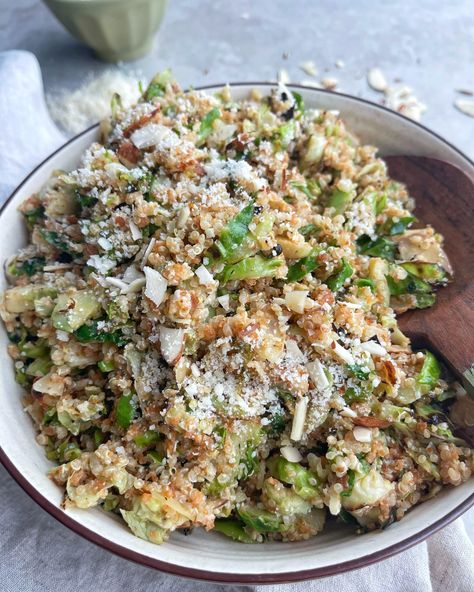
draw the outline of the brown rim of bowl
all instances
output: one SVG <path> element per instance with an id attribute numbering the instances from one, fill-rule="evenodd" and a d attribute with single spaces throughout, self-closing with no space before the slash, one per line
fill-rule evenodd
<path id="1" fill-rule="evenodd" d="M 59 522 L 89 541 L 123 558 L 147 567 L 151 567 L 163 572 L 178 576 L 219 583 L 248 584 L 263 584 L 296 582 L 330 576 L 367 566 L 397 554 L 421 542 L 460 516 L 474 504 L 474 493 L 450 512 L 419 532 L 380 551 L 349 561 L 343 562 L 329 566 L 294 572 L 269 573 L 265 574 L 235 574 L 224 572 L 215 572 L 179 566 L 143 555 L 113 542 L 85 527 L 69 516 L 62 509 L 51 502 L 30 484 L 10 460 L 0 446 L 0 461 L 11 476 L 34 501 Z M 69 140 L 45 159 L 29 173 L 7 199 L 0 209 L 0 218 L 10 202 L 31 176 L 66 146 L 72 143 L 78 138 L 99 125 L 95 124 Z M 416 121 L 409 120 L 412 124 L 420 128 L 455 151 L 474 167 L 474 162 L 461 151 L 442 137 Z M 357 103 L 362 103 L 404 119 L 404 116 L 385 107 L 364 99 L 341 93 L 336 93 Z M 277 84 L 273 82 L 239 82 L 230 84 L 231 87 L 250 86 L 262 86 L 273 87 Z M 335 93 L 324 89 L 318 89 L 290 83 L 289 88 L 298 88 L 312 92 L 330 95 Z M 195 90 L 208 90 L 222 88 L 226 84 L 213 84 L 196 88 Z"/>

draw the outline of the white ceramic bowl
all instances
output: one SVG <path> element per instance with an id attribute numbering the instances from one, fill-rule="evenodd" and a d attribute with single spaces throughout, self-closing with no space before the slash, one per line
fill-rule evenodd
<path id="1" fill-rule="evenodd" d="M 213 581 L 244 583 L 288 582 L 330 575 L 367 565 L 390 556 L 419 542 L 457 517 L 474 503 L 473 480 L 458 487 L 443 490 L 439 496 L 415 508 L 401 521 L 384 530 L 356 536 L 351 529 L 331 523 L 324 533 L 310 540 L 296 543 L 269 543 L 249 546 L 234 542 L 217 533 L 208 533 L 198 529 L 189 537 L 176 532 L 167 543 L 158 546 L 135 537 L 119 519 L 99 510 L 63 510 L 60 506 L 62 491 L 46 477 L 48 469 L 52 466 L 35 440 L 35 430 L 20 402 L 22 391 L 15 382 L 11 361 L 6 351 L 7 337 L 2 325 L 0 337 L 0 361 L 3 373 L 0 391 L 2 413 L 0 417 L 0 459 L 14 478 L 37 503 L 64 524 L 91 541 L 124 557 L 171 573 Z M 395 113 L 357 98 L 320 90 L 297 87 L 307 106 L 339 110 L 350 127 L 363 141 L 378 145 L 382 155 L 406 154 L 436 157 L 456 165 L 474 178 L 474 163 L 448 143 L 423 127 Z M 26 243 L 26 235 L 21 215 L 17 211 L 17 206 L 46 181 L 53 169 L 72 169 L 77 165 L 82 152 L 97 136 L 97 125 L 77 136 L 53 154 L 25 179 L 6 204 L 1 212 L 0 256 L 2 261 Z M 269 92 L 269 84 L 233 84 L 233 97 L 240 100 L 254 87 L 265 93 Z M 5 289 L 6 281 L 1 273 L 0 290 Z M 209 92 L 221 87 L 210 87 Z"/>

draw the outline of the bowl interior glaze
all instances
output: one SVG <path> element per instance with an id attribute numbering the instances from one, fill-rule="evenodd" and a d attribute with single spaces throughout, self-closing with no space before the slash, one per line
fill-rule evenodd
<path id="1" fill-rule="evenodd" d="M 0 416 L 0 458 L 15 479 L 40 505 L 63 523 L 88 539 L 124 557 L 171 573 L 213 581 L 244 583 L 287 582 L 330 575 L 366 565 L 387 557 L 420 541 L 458 516 L 474 503 L 472 481 L 455 488 L 443 490 L 439 496 L 415 508 L 400 522 L 383 531 L 356 536 L 352 529 L 333 524 L 322 534 L 310 540 L 296 543 L 272 543 L 248 546 L 233 542 L 219 534 L 197 530 L 189 537 L 176 532 L 166 544 L 157 546 L 135 537 L 118 518 L 99 510 L 61 510 L 62 491 L 47 478 L 47 471 L 52 465 L 45 457 L 42 449 L 35 441 L 35 432 L 31 420 L 23 410 L 20 401 L 22 390 L 15 382 L 12 364 L 6 350 L 7 336 L 2 324 L 0 331 L 0 359 L 3 375 L 0 390 L 2 409 Z M 397 154 L 410 154 L 436 157 L 450 162 L 474 177 L 474 163 L 442 139 L 421 126 L 379 106 L 345 95 L 297 87 L 307 106 L 339 110 L 351 129 L 364 141 L 378 146 L 382 155 Z M 16 207 L 28 196 L 39 189 L 54 169 L 71 169 L 79 164 L 81 154 L 97 136 L 97 126 L 76 137 L 41 164 L 17 189 L 1 212 L 0 252 L 2 261 L 26 243 L 26 235 L 21 216 Z M 268 93 L 270 86 L 261 83 L 232 85 L 232 97 L 237 100 L 245 97 L 252 88 L 258 88 L 264 93 Z M 6 279 L 0 274 L 0 290 L 6 289 Z M 207 88 L 211 93 L 221 86 Z"/>

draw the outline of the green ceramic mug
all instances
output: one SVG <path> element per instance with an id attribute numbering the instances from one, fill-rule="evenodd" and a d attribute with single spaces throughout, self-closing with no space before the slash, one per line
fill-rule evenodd
<path id="1" fill-rule="evenodd" d="M 112 62 L 134 60 L 146 54 L 151 48 L 154 35 L 161 23 L 168 0 L 43 0 L 62 24 L 78 39 L 93 49 L 101 59 Z"/>

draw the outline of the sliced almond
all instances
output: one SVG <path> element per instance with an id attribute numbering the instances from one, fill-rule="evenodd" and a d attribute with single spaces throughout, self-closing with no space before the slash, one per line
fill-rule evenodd
<path id="1" fill-rule="evenodd" d="M 143 269 L 143 268 L 146 264 L 148 260 L 148 258 L 153 249 L 156 242 L 156 238 L 152 238 L 149 243 L 143 255 L 142 259 L 140 263 L 140 268 Z"/>
<path id="2" fill-rule="evenodd" d="M 105 280 L 106 283 L 113 287 L 120 289 L 121 291 L 128 288 L 128 284 L 122 280 L 118 278 L 114 277 L 106 277 Z"/>
<path id="3" fill-rule="evenodd" d="M 152 268 L 145 266 L 144 269 L 146 280 L 145 296 L 151 300 L 156 306 L 160 306 L 164 299 L 167 288 L 167 281 L 159 272 Z"/>
<path id="4" fill-rule="evenodd" d="M 337 357 L 345 363 L 351 365 L 353 365 L 355 362 L 354 358 L 351 352 L 342 347 L 339 343 L 335 342 L 334 341 L 334 346 L 332 350 Z"/>
<path id="5" fill-rule="evenodd" d="M 308 401 L 307 397 L 303 397 L 298 399 L 295 405 L 295 410 L 292 424 L 292 428 L 290 438 L 294 441 L 298 441 L 302 438 L 307 411 Z"/>
<path id="6" fill-rule="evenodd" d="M 361 416 L 352 419 L 353 423 L 359 426 L 374 428 L 374 427 L 381 428 L 386 428 L 390 426 L 390 422 L 387 420 L 371 416 Z"/>
<path id="7" fill-rule="evenodd" d="M 283 457 L 290 462 L 298 462 L 302 460 L 303 458 L 301 454 L 297 448 L 293 446 L 287 445 L 289 446 L 285 446 L 281 447 L 280 452 Z"/>
<path id="8" fill-rule="evenodd" d="M 290 82 L 290 78 L 288 73 L 287 70 L 283 69 L 280 69 L 278 73 L 277 79 L 279 83 L 284 84 L 289 84 Z"/>
<path id="9" fill-rule="evenodd" d="M 318 360 L 314 360 L 306 364 L 306 368 L 312 381 L 319 391 L 323 391 L 329 388 L 330 384 L 325 372 L 323 364 Z"/>
<path id="10" fill-rule="evenodd" d="M 374 341 L 368 341 L 361 344 L 360 349 L 372 355 L 377 356 L 383 356 L 387 355 L 387 350 L 382 346 Z"/>
<path id="11" fill-rule="evenodd" d="M 142 237 L 142 233 L 140 229 L 138 227 L 133 220 L 129 220 L 129 224 L 131 235 L 133 240 L 140 240 Z"/>
<path id="12" fill-rule="evenodd" d="M 318 72 L 315 64 L 311 59 L 300 64 L 300 68 L 309 76 L 317 76 Z"/>
<path id="13" fill-rule="evenodd" d="M 369 70 L 367 76 L 367 81 L 371 88 L 375 90 L 380 92 L 384 92 L 388 88 L 388 84 L 384 74 L 383 73 L 380 68 L 374 67 Z"/>
<path id="14" fill-rule="evenodd" d="M 328 90 L 332 90 L 336 88 L 338 84 L 338 80 L 336 78 L 332 77 L 326 77 L 321 80 L 322 87 Z"/>
<path id="15" fill-rule="evenodd" d="M 180 329 L 170 328 L 162 326 L 159 331 L 161 353 L 168 364 L 173 365 L 177 364 L 183 353 L 184 345 L 185 329 Z"/>
<path id="16" fill-rule="evenodd" d="M 460 111 L 465 114 L 471 117 L 474 117 L 474 100 L 462 99 L 456 99 L 454 102 L 455 107 Z"/>
<path id="17" fill-rule="evenodd" d="M 288 309 L 300 314 L 304 313 L 306 301 L 309 291 L 303 290 L 296 290 L 285 293 L 285 304 Z"/>
<path id="18" fill-rule="evenodd" d="M 306 361 L 305 356 L 294 339 L 286 339 L 286 350 L 288 355 L 294 362 L 303 363 Z"/>
<path id="19" fill-rule="evenodd" d="M 372 438 L 372 432 L 369 428 L 365 427 L 356 426 L 353 430 L 353 435 L 355 440 L 362 443 L 366 443 L 371 442 Z"/>
<path id="20" fill-rule="evenodd" d="M 141 277 L 143 278 L 137 278 L 128 284 L 126 288 L 122 289 L 122 294 L 128 294 L 140 291 L 146 283 L 146 281 L 145 277 Z"/>
<path id="21" fill-rule="evenodd" d="M 196 269 L 195 273 L 199 280 L 200 284 L 205 285 L 211 285 L 216 282 L 215 281 L 213 276 L 212 275 L 204 265 L 202 265 Z"/>
<path id="22" fill-rule="evenodd" d="M 224 294 L 226 295 L 219 296 L 218 295 L 217 300 L 222 307 L 226 312 L 230 310 L 230 298 L 229 294 Z"/>

